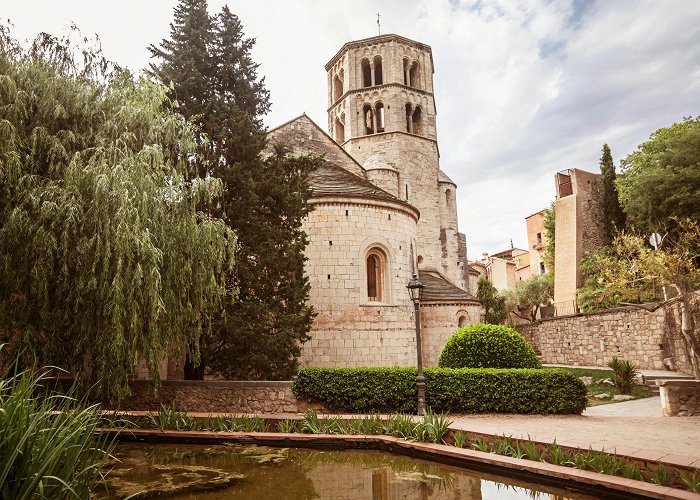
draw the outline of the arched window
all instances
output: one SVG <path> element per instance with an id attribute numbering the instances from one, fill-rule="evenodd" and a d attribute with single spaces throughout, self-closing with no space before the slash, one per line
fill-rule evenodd
<path id="1" fill-rule="evenodd" d="M 366 259 L 367 287 L 367 300 L 370 302 L 386 302 L 386 255 L 380 248 L 374 247 L 368 251 Z"/>
<path id="2" fill-rule="evenodd" d="M 458 320 L 458 327 L 464 327 L 468 325 L 469 323 L 469 319 L 467 316 L 463 315 L 461 315 Z"/>
<path id="3" fill-rule="evenodd" d="M 419 106 L 413 111 L 412 118 L 412 129 L 411 133 L 417 134 L 418 135 L 422 135 L 423 130 L 422 123 L 422 112 Z"/>
<path id="4" fill-rule="evenodd" d="M 380 132 L 384 132 L 385 128 L 385 120 L 384 107 L 382 102 L 377 102 L 375 106 L 376 128 L 378 133 Z"/>
<path id="5" fill-rule="evenodd" d="M 334 97 L 334 102 L 339 100 L 343 94 L 343 70 L 341 70 L 339 74 L 335 76 L 333 83 Z"/>
<path id="6" fill-rule="evenodd" d="M 373 85 L 381 85 L 383 82 L 382 60 L 381 56 L 377 56 L 373 59 L 374 73 L 374 80 Z"/>
<path id="7" fill-rule="evenodd" d="M 361 62 L 362 77 L 363 87 L 368 87 L 372 86 L 372 73 L 369 60 L 364 58 Z"/>
<path id="8" fill-rule="evenodd" d="M 345 140 L 345 136 L 344 123 L 345 115 L 343 114 L 338 118 L 336 118 L 335 125 L 335 139 L 338 144 L 342 144 Z"/>
<path id="9" fill-rule="evenodd" d="M 449 188 L 445 191 L 445 195 L 446 205 L 448 208 L 451 206 L 452 202 L 452 192 Z"/>
<path id="10" fill-rule="evenodd" d="M 410 67 L 409 76 L 410 86 L 416 88 L 420 87 L 419 81 L 420 77 L 419 68 L 419 64 L 416 60 Z"/>
<path id="11" fill-rule="evenodd" d="M 412 107 L 410 103 L 405 104 L 406 116 L 406 130 L 409 134 L 413 132 L 412 117 Z"/>
<path id="12" fill-rule="evenodd" d="M 368 103 L 363 106 L 363 122 L 365 131 L 364 135 L 369 135 L 374 133 L 375 127 L 375 122 L 374 124 L 375 117 L 372 108 Z"/>
<path id="13" fill-rule="evenodd" d="M 410 86 L 410 61 L 406 58 L 404 58 L 403 61 L 404 83 L 404 85 L 409 86 Z"/>

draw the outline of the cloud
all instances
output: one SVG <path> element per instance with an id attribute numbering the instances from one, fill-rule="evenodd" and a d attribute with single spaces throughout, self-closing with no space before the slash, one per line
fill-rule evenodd
<path id="1" fill-rule="evenodd" d="M 325 64 L 345 42 L 377 34 L 376 14 L 380 12 L 382 33 L 395 33 L 432 45 L 435 68 L 435 93 L 442 169 L 457 182 L 460 228 L 467 234 L 470 258 L 501 250 L 513 239 L 517 246 L 526 247 L 524 218 L 548 205 L 554 197 L 554 172 L 573 167 L 596 171 L 603 143 L 609 143 L 616 161 L 626 156 L 658 128 L 700 112 L 700 1 L 661 2 L 654 0 L 591 1 L 587 0 L 360 0 L 352 3 L 321 0 L 256 1 L 230 3 L 231 10 L 240 17 L 247 35 L 258 39 L 253 54 L 271 92 L 273 107 L 265 122 L 272 127 L 304 112 L 325 128 L 328 103 Z M 136 70 L 149 64 L 147 46 L 168 36 L 174 0 L 105 2 L 28 0 L 3 4 L 3 16 L 14 20 L 17 34 L 26 39 L 40 30 L 59 33 L 73 21 L 86 33 L 99 33 L 107 56 Z M 218 11 L 224 2 L 209 0 L 211 13 Z"/>

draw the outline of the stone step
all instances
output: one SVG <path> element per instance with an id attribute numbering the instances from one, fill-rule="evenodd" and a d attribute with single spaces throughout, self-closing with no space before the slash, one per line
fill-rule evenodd
<path id="1" fill-rule="evenodd" d="M 656 380 L 693 380 L 693 377 L 685 374 L 674 372 L 669 372 L 668 374 L 658 375 L 642 375 L 642 383 L 646 385 L 651 388 L 652 393 L 659 394 L 660 390 L 658 385 L 656 385 Z"/>

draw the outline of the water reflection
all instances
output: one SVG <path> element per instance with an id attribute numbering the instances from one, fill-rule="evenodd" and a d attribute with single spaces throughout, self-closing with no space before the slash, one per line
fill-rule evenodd
<path id="1" fill-rule="evenodd" d="M 143 491 L 137 498 L 163 497 L 185 500 L 283 499 L 298 500 L 314 499 L 431 500 L 535 499 L 580 500 L 594 498 L 559 489 L 545 488 L 505 478 L 378 452 L 364 451 L 318 451 L 299 449 L 285 449 L 251 446 L 191 446 L 122 444 L 117 447 L 117 455 L 120 460 L 109 475 L 108 491 L 97 492 L 98 496 L 106 495 L 111 499 L 122 498 Z"/>

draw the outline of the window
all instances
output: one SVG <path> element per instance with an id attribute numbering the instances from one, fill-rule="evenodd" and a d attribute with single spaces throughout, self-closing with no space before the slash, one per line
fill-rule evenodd
<path id="1" fill-rule="evenodd" d="M 377 129 L 377 132 L 384 132 L 385 128 L 385 120 L 384 107 L 382 102 L 377 102 L 375 106 L 375 113 Z"/>
<path id="2" fill-rule="evenodd" d="M 369 250 L 366 259 L 367 287 L 367 300 L 370 302 L 386 302 L 386 292 L 385 294 L 386 280 L 386 254 L 380 249 L 375 247 Z"/>
<path id="3" fill-rule="evenodd" d="M 343 70 L 341 70 L 339 74 L 335 76 L 333 82 L 334 98 L 334 102 L 339 100 L 343 94 Z"/>
<path id="4" fill-rule="evenodd" d="M 419 86 L 419 65 L 417 61 L 412 64 L 410 69 L 409 76 L 409 84 L 411 87 L 418 88 Z"/>
<path id="5" fill-rule="evenodd" d="M 376 56 L 373 61 L 374 77 L 373 85 L 380 85 L 383 83 L 382 60 L 381 56 Z"/>
<path id="6" fill-rule="evenodd" d="M 463 315 L 459 317 L 458 322 L 458 327 L 464 327 L 468 325 L 468 321 L 469 321 L 468 317 L 464 315 Z"/>
<path id="7" fill-rule="evenodd" d="M 372 86 L 372 72 L 369 60 L 363 59 L 361 62 L 362 77 L 363 87 L 368 87 Z"/>
<path id="8" fill-rule="evenodd" d="M 342 144 L 345 139 L 345 132 L 344 125 L 345 115 L 343 114 L 338 118 L 336 118 L 335 129 L 335 139 L 338 144 Z"/>
<path id="9" fill-rule="evenodd" d="M 372 108 L 368 103 L 363 106 L 363 118 L 364 128 L 365 132 L 364 135 L 369 135 L 374 133 L 374 114 Z"/>
<path id="10" fill-rule="evenodd" d="M 412 129 L 410 132 L 418 135 L 422 135 L 423 130 L 422 129 L 422 114 L 421 109 L 419 106 L 413 111 L 412 118 Z"/>
<path id="11" fill-rule="evenodd" d="M 542 243 L 542 235 L 541 233 L 537 233 L 536 236 L 537 245 L 541 245 Z"/>
<path id="12" fill-rule="evenodd" d="M 448 188 L 445 192 L 445 196 L 446 204 L 448 208 L 451 206 L 452 202 L 452 191 L 449 189 Z"/>

